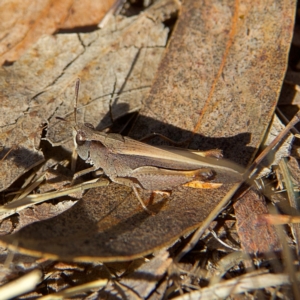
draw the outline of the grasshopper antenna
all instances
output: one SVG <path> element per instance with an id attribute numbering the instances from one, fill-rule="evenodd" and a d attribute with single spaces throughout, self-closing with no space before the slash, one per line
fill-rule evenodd
<path id="1" fill-rule="evenodd" d="M 75 124 L 77 124 L 77 105 L 79 92 L 80 82 L 80 78 L 77 78 L 75 85 L 75 90 L 74 107 L 74 114 Z M 61 117 L 57 116 L 56 115 L 56 119 L 66 122 L 70 123 L 69 121 Z"/>
<path id="2" fill-rule="evenodd" d="M 75 124 L 77 124 L 77 105 L 79 92 L 80 82 L 80 78 L 77 78 L 75 85 L 75 92 L 74 107 L 74 116 Z"/>

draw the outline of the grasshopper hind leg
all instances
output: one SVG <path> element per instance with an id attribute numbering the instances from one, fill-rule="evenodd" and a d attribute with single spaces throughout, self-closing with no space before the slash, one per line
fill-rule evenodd
<path id="1" fill-rule="evenodd" d="M 214 178 L 215 174 L 212 170 L 207 168 L 203 168 L 195 170 L 188 171 L 174 170 L 165 169 L 154 167 L 141 167 L 134 170 L 130 175 L 132 177 L 136 179 L 143 189 L 154 191 L 155 190 L 171 190 L 174 188 L 195 180 L 206 182 Z"/>
<path id="2" fill-rule="evenodd" d="M 155 213 L 148 209 L 144 202 L 140 196 L 138 192 L 136 187 L 135 187 L 133 183 L 132 184 L 131 186 L 133 191 L 134 191 L 135 195 L 139 201 L 143 208 L 147 213 L 151 215 L 155 215 Z"/>
<path id="3" fill-rule="evenodd" d="M 133 180 L 129 178 L 116 177 L 118 178 L 113 178 L 112 181 L 119 184 L 124 185 L 131 187 L 136 197 L 139 201 L 142 207 L 147 213 L 151 215 L 155 215 L 155 213 L 148 209 L 141 197 L 137 189 L 136 185 L 138 184 L 140 189 L 141 188 L 143 187 L 141 186 Z"/>
<path id="4" fill-rule="evenodd" d="M 206 182 L 210 180 L 214 177 L 214 173 L 211 169 L 205 168 L 194 170 L 188 171 L 172 170 L 164 169 L 150 166 L 146 166 L 135 169 L 130 173 L 130 177 L 111 177 L 111 180 L 119 184 L 128 186 L 132 188 L 137 198 L 146 212 L 152 215 L 154 214 L 146 206 L 144 202 L 138 193 L 137 188 L 139 188 L 151 191 L 161 191 L 172 190 L 172 188 L 183 185 L 193 182 L 193 185 L 189 186 L 196 188 L 200 187 L 198 182 Z M 206 188 L 203 185 L 199 188 Z"/>

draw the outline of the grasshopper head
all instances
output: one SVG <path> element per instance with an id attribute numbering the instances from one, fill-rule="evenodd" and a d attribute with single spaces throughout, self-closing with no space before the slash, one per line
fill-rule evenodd
<path id="1" fill-rule="evenodd" d="M 94 130 L 94 126 L 88 123 L 84 124 L 80 124 L 76 124 L 73 128 L 73 134 L 74 144 L 76 148 L 78 154 L 83 160 L 87 160 L 89 157 L 89 150 L 91 141 L 89 133 Z"/>

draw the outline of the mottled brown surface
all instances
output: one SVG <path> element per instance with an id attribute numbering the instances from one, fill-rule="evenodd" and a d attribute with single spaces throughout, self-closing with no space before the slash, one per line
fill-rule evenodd
<path id="1" fill-rule="evenodd" d="M 0 154 L 0 160 L 14 145 L 19 147 L 1 162 L 2 166 L 0 170 L 0 190 L 4 190 L 28 170 L 43 161 L 43 153 L 39 150 L 42 127 L 49 123 L 47 130 L 47 138 L 53 146 L 63 145 L 63 149 L 53 148 L 53 156 L 57 156 L 56 152 L 60 151 L 65 154 L 73 150 L 65 141 L 71 140 L 72 134 L 71 126 L 55 118 L 58 116 L 73 119 L 73 106 L 75 78 L 81 77 L 81 86 L 79 107 L 84 106 L 78 113 L 78 119 L 83 115 L 84 120 L 102 128 L 112 123 L 109 109 L 111 104 L 113 119 L 140 108 L 142 99 L 146 97 L 150 87 L 166 43 L 168 31 L 161 23 L 167 16 L 177 8 L 173 1 L 169 1 L 165 8 L 171 10 L 160 16 L 162 10 L 159 6 L 147 11 L 148 15 L 135 16 L 131 18 L 112 18 L 112 24 L 88 34 L 61 34 L 54 36 L 47 35 L 41 38 L 12 66 L 3 67 L 0 71 L 0 146 L 6 147 Z M 140 29 L 140 34 L 137 38 L 136 28 Z"/>
<path id="2" fill-rule="evenodd" d="M 111 184 L 107 188 L 93 189 L 86 194 L 83 200 L 68 211 L 63 213 L 55 218 L 28 226 L 16 234 L 2 238 L 7 241 L 19 240 L 19 247 L 27 249 L 28 253 L 39 255 L 43 252 L 46 257 L 50 254 L 65 259 L 114 261 L 118 260 L 127 260 L 150 252 L 174 241 L 185 232 L 189 231 L 197 226 L 200 220 L 204 218 L 218 202 L 219 189 L 201 191 L 187 188 L 182 188 L 173 192 L 172 196 L 147 206 L 157 214 L 152 216 L 145 212 L 130 189 L 116 184 Z M 150 197 L 150 193 L 143 193 L 143 198 Z M 211 198 L 211 203 L 207 203 L 207 198 Z M 161 196 L 157 196 L 158 201 Z"/>
<path id="3" fill-rule="evenodd" d="M 144 103 L 140 118 L 133 136 L 141 137 L 150 131 L 161 133 L 179 141 L 189 138 L 192 147 L 202 149 L 220 148 L 224 151 L 225 157 L 245 166 L 252 160 L 269 124 L 276 105 L 287 64 L 287 57 L 292 33 L 294 1 L 220 1 L 191 1 L 185 1 L 180 18 L 171 38 L 168 49 L 158 71 L 149 97 Z"/>
<path id="4" fill-rule="evenodd" d="M 0 62 L 1 66 L 5 62 L 12 62 L 17 60 L 21 55 L 44 35 L 53 33 L 60 28 L 67 28 L 94 25 L 95 27 L 103 17 L 115 0 L 98 1 L 88 0 L 81 1 L 67 0 L 62 1 L 52 0 L 41 1 L 37 0 L 32 1 L 14 0 L 12 1 L 2 1 L 0 4 L 0 16 L 1 22 L 0 41 Z"/>
<path id="5" fill-rule="evenodd" d="M 268 214 L 269 212 L 264 198 L 257 193 L 250 189 L 242 198 L 237 201 L 234 205 L 235 214 L 237 219 L 237 229 L 240 239 L 242 248 L 245 252 L 250 254 L 259 255 L 270 252 L 278 251 L 283 250 L 278 236 L 275 227 L 265 222 L 259 222 L 258 219 L 259 215 L 264 214 Z"/>

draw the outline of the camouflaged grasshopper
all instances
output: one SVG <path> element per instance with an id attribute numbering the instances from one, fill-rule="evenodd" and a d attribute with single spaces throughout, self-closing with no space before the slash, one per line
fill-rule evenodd
<path id="1" fill-rule="evenodd" d="M 243 176 L 237 171 L 242 169 L 233 163 L 213 157 L 209 157 L 213 153 L 221 154 L 219 150 L 204 152 L 172 147 L 165 147 L 153 146 L 130 138 L 119 134 L 107 133 L 96 131 L 92 125 L 88 123 L 77 123 L 76 116 L 79 87 L 80 82 L 78 78 L 76 84 L 75 93 L 76 93 L 74 110 L 75 124 L 73 131 L 74 143 L 78 154 L 83 160 L 92 165 L 92 167 L 75 174 L 74 179 L 89 172 L 101 169 L 113 182 L 132 187 L 137 197 L 140 201 L 143 207 L 147 210 L 137 191 L 138 188 L 154 191 L 159 190 L 170 190 L 175 187 L 182 185 L 197 188 L 210 188 L 219 187 L 222 183 L 231 182 L 237 182 L 241 180 Z M 220 183 L 209 184 L 212 179 L 219 179 Z"/>

